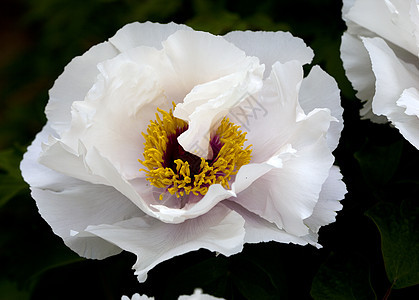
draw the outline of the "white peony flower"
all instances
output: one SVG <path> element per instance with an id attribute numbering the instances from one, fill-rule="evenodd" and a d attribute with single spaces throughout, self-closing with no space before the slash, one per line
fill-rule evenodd
<path id="1" fill-rule="evenodd" d="M 51 90 L 46 112 L 48 122 L 28 149 L 21 164 L 24 179 L 29 183 L 41 215 L 70 248 L 83 257 L 102 259 L 124 250 L 137 254 L 137 261 L 133 267 L 140 282 L 145 281 L 149 270 L 159 263 L 187 252 L 203 248 L 228 256 L 240 252 L 244 244 L 272 241 L 318 246 L 318 228 L 334 221 L 346 189 L 332 153 L 338 143 L 343 124 L 339 93 L 336 82 L 316 65 L 305 79 L 302 66 L 312 60 L 313 52 L 301 40 L 283 32 L 232 32 L 224 36 L 216 36 L 175 24 L 155 24 L 147 22 L 126 25 L 108 41 L 93 47 L 83 55 L 70 62 Z"/>
<path id="2" fill-rule="evenodd" d="M 218 298 L 207 294 L 203 294 L 203 291 L 200 289 L 195 289 L 193 294 L 188 296 L 189 295 L 182 295 L 178 297 L 178 300 L 221 300 L 224 298 Z M 149 297 L 145 295 L 140 295 L 137 293 L 130 298 L 126 296 L 122 296 L 121 300 L 154 300 L 154 297 Z"/>
<path id="3" fill-rule="evenodd" d="M 419 31 L 419 0 L 344 0 L 342 14 L 348 28 L 342 37 L 341 56 L 347 76 L 356 90 L 358 99 L 366 101 L 360 115 L 364 118 L 368 118 L 375 122 L 380 123 L 390 121 L 410 143 L 419 149 Z"/>

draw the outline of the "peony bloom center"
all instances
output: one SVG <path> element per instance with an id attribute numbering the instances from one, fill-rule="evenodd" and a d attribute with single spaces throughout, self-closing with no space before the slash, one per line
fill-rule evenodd
<path id="1" fill-rule="evenodd" d="M 205 195 L 212 184 L 220 184 L 225 188 L 230 188 L 229 183 L 231 176 L 236 174 L 242 166 L 249 163 L 251 158 L 251 145 L 244 147 L 246 133 L 239 130 L 239 126 L 232 123 L 228 118 L 224 118 L 217 129 L 208 140 L 213 154 L 211 159 L 205 159 L 184 150 L 177 140 L 178 136 L 188 129 L 188 124 L 183 120 L 174 117 L 172 110 L 166 112 L 158 108 L 161 117 L 156 112 L 156 120 L 150 122 L 146 133 L 141 134 L 145 137 L 144 160 L 138 160 L 146 168 L 139 171 L 146 171 L 146 176 L 151 185 L 165 190 L 160 195 L 161 201 L 165 193 L 176 194 L 177 198 L 192 193 L 196 195 Z"/>

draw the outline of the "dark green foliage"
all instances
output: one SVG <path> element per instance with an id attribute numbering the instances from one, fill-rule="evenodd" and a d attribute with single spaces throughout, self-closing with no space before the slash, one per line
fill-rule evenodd
<path id="1" fill-rule="evenodd" d="M 320 268 L 313 280 L 311 295 L 315 300 L 348 300 L 352 299 L 363 300 L 372 300 L 377 299 L 371 286 L 370 279 L 369 265 L 365 260 L 359 257 L 349 254 L 342 256 L 332 254 L 328 259 Z"/>
<path id="2" fill-rule="evenodd" d="M 416 199 L 410 199 L 402 202 L 400 206 L 390 202 L 380 202 L 368 211 L 367 214 L 374 222 L 378 228 L 381 236 L 381 247 L 388 280 L 392 283 L 393 288 L 398 289 L 407 287 L 419 284 L 419 207 Z"/>

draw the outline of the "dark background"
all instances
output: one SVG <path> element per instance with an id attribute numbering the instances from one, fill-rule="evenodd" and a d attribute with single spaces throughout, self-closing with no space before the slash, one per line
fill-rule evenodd
<path id="1" fill-rule="evenodd" d="M 339 56 L 340 38 L 346 26 L 341 18 L 341 0 L 238 1 L 172 0 L 136 1 L 130 0 L 0 0 L 0 299 L 116 299 L 136 292 L 161 299 L 177 299 L 177 295 L 190 294 L 198 286 L 211 295 L 232 299 L 419 299 L 419 204 L 419 152 L 388 124 L 378 125 L 359 118 L 360 103 L 345 76 Z M 336 222 L 319 230 L 322 249 L 275 243 L 246 244 L 242 253 L 226 258 L 204 250 L 188 253 L 160 264 L 151 271 L 145 283 L 139 284 L 131 269 L 135 261 L 134 254 L 124 253 L 101 261 L 82 259 L 66 247 L 40 216 L 19 171 L 18 165 L 26 148 L 45 123 L 44 108 L 48 100 L 48 91 L 67 63 L 75 56 L 82 54 L 93 45 L 108 39 L 126 23 L 147 20 L 164 23 L 172 21 L 216 34 L 223 34 L 232 30 L 283 30 L 302 38 L 315 52 L 314 64 L 318 64 L 336 79 L 341 90 L 345 126 L 338 149 L 334 152 L 349 192 L 342 202 L 344 207 L 338 214 Z"/>

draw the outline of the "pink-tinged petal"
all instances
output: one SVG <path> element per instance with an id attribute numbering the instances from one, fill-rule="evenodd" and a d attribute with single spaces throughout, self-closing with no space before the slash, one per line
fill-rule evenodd
<path id="1" fill-rule="evenodd" d="M 113 57 L 120 53 L 110 43 L 105 42 L 92 47 L 81 56 L 75 58 L 66 66 L 64 71 L 55 82 L 49 93 L 50 98 L 45 110 L 48 119 L 52 128 L 60 134 L 65 131 L 70 127 L 71 117 L 71 106 L 74 101 L 83 101 L 87 93 L 94 83 L 99 72 L 96 65 L 100 62 Z"/>
<path id="2" fill-rule="evenodd" d="M 246 209 L 237 203 L 229 201 L 225 201 L 226 205 L 233 210 L 240 214 L 245 220 L 244 228 L 246 233 L 245 236 L 245 243 L 253 243 L 268 242 L 273 241 L 283 243 L 291 243 L 301 245 L 311 244 L 317 247 L 320 247 L 314 235 L 308 235 L 299 237 L 289 233 L 284 230 L 279 228 L 273 223 L 269 222 L 258 215 Z"/>
<path id="3" fill-rule="evenodd" d="M 226 33 L 225 39 L 231 42 L 241 49 L 246 52 L 246 55 L 255 56 L 259 58 L 261 63 L 265 64 L 266 76 L 270 74 L 272 65 L 277 61 L 284 63 L 294 60 L 298 60 L 302 66 L 310 62 L 314 56 L 312 49 L 307 46 L 302 39 L 293 36 L 288 32 L 268 32 L 236 31 Z"/>
<path id="4" fill-rule="evenodd" d="M 327 108 L 330 110 L 331 114 L 336 120 L 331 123 L 327 135 L 327 142 L 331 151 L 332 151 L 337 147 L 343 127 L 343 117 L 342 119 L 343 109 L 340 103 L 340 92 L 335 80 L 318 66 L 314 66 L 311 70 L 307 77 L 304 78 L 301 85 L 299 96 L 299 103 L 306 114 L 317 108 Z"/>
<path id="5" fill-rule="evenodd" d="M 144 46 L 152 47 L 158 49 L 162 49 L 162 42 L 166 40 L 172 34 L 179 30 L 191 30 L 191 28 L 182 24 L 176 24 L 172 22 L 167 24 L 162 24 L 149 22 L 141 23 L 135 22 L 126 25 L 116 32 L 116 34 L 108 40 L 121 52 L 126 51 L 135 47 Z"/>
<path id="6" fill-rule="evenodd" d="M 418 26 L 414 22 L 412 17 L 417 17 L 418 13 L 418 9 L 415 0 L 361 0 L 357 0 L 353 5 L 345 16 L 347 19 L 373 32 L 394 44 L 410 52 L 415 56 L 419 55 L 418 41 L 416 37 L 418 33 Z"/>
<path id="7" fill-rule="evenodd" d="M 175 71 L 182 82 L 185 89 L 190 91 L 183 101 L 176 106 L 174 116 L 190 123 L 188 129 L 179 136 L 178 140 L 184 149 L 199 156 L 207 158 L 211 156 L 208 137 L 213 129 L 218 124 L 231 108 L 237 106 L 245 97 L 258 91 L 262 86 L 262 77 L 264 68 L 256 57 L 246 57 L 245 53 L 221 37 L 202 32 L 186 31 L 178 31 L 164 42 L 164 49 L 171 61 Z"/>
<path id="8" fill-rule="evenodd" d="M 403 91 L 403 92 L 399 100 L 396 102 L 399 107 L 405 108 L 405 113 L 399 115 L 393 114 L 392 121 L 406 139 L 419 150 L 419 91 L 415 88 L 411 88 Z"/>
<path id="9" fill-rule="evenodd" d="M 312 215 L 308 218 L 303 221 L 314 233 L 318 232 L 321 226 L 327 225 L 335 221 L 335 218 L 337 214 L 336 212 L 342 210 L 342 206 L 339 201 L 342 200 L 347 192 L 345 184 L 342 180 L 342 176 L 338 167 L 332 166 L 329 176 L 326 180 L 322 187 L 319 197 L 319 199 L 315 207 Z"/>
<path id="10" fill-rule="evenodd" d="M 98 236 L 112 243 L 125 250 L 133 253 L 137 255 L 137 261 L 133 267 L 140 282 L 144 282 L 147 277 L 147 272 L 159 263 L 176 256 L 203 248 L 211 251 L 215 251 L 227 256 L 234 254 L 241 251 L 243 246 L 244 233 L 244 219 L 237 213 L 220 204 L 213 208 L 210 212 L 197 218 L 188 220 L 180 224 L 169 224 L 163 223 L 153 218 L 135 218 L 117 223 L 113 225 L 107 225 L 89 226 L 86 231 Z"/>

